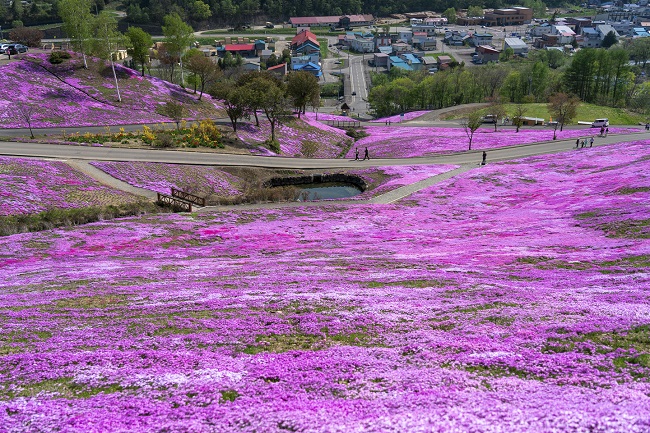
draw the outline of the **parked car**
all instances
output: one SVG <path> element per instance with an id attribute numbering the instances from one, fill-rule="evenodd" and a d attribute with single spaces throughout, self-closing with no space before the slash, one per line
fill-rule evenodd
<path id="1" fill-rule="evenodd" d="M 4 54 L 6 49 L 10 44 L 4 43 L 6 44 L 1 44 L 0 47 L 0 54 Z"/>
<path id="2" fill-rule="evenodd" d="M 4 48 L 4 54 L 14 55 L 19 53 L 23 53 L 27 52 L 28 48 L 24 45 L 20 44 L 7 44 Z"/>
<path id="3" fill-rule="evenodd" d="M 483 117 L 482 120 L 483 123 L 497 123 L 497 116 L 492 114 L 488 114 Z"/>
<path id="4" fill-rule="evenodd" d="M 608 118 L 603 118 L 601 119 L 596 119 L 593 123 L 592 121 L 591 127 L 595 128 L 598 127 L 608 127 L 609 125 L 609 123 Z"/>

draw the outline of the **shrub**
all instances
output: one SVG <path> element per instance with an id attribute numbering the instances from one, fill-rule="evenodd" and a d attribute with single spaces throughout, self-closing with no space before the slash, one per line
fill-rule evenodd
<path id="1" fill-rule="evenodd" d="M 49 58 L 49 62 L 52 64 L 59 64 L 63 62 L 64 60 L 72 58 L 71 57 L 71 56 L 68 52 L 64 51 L 54 51 L 50 54 Z"/>
<path id="2" fill-rule="evenodd" d="M 360 129 L 356 130 L 352 128 L 350 128 L 346 130 L 346 135 L 353 138 L 356 141 L 367 136 L 369 135 L 364 131 L 366 130 Z"/>
<path id="3" fill-rule="evenodd" d="M 37 29 L 23 27 L 19 27 L 12 30 L 11 31 L 9 36 L 12 41 L 26 45 L 30 47 L 39 47 L 41 43 L 43 36 L 43 32 Z"/>
<path id="4" fill-rule="evenodd" d="M 153 144 L 155 147 L 164 148 L 168 148 L 173 147 L 175 146 L 175 142 L 174 138 L 171 134 L 166 132 L 162 132 L 157 135 L 155 140 L 154 140 Z"/>

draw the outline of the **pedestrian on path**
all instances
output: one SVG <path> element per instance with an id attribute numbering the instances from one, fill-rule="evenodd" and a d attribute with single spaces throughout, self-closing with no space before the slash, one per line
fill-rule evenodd
<path id="1" fill-rule="evenodd" d="M 359 159 L 359 152 L 358 148 L 355 148 L 355 160 L 358 161 Z"/>
<path id="2" fill-rule="evenodd" d="M 579 136 L 576 140 L 576 149 L 578 149 L 580 144 L 580 140 Z"/>
<path id="3" fill-rule="evenodd" d="M 581 148 L 585 148 L 587 143 L 587 139 L 586 138 L 582 140 L 581 144 Z"/>
<path id="4" fill-rule="evenodd" d="M 604 134 L 604 130 L 605 130 L 604 126 L 601 126 L 600 131 L 600 136 L 602 137 Z"/>
<path id="5" fill-rule="evenodd" d="M 645 130 L 648 131 L 650 130 L 650 123 L 646 123 L 645 126 Z"/>
<path id="6" fill-rule="evenodd" d="M 370 160 L 368 148 L 366 147 L 365 146 L 364 156 L 363 160 L 367 160 L 366 159 Z"/>
<path id="7" fill-rule="evenodd" d="M 483 151 L 482 156 L 482 160 L 481 165 L 486 165 L 487 154 L 486 151 Z"/>
<path id="8" fill-rule="evenodd" d="M 608 135 L 608 131 L 609 133 L 608 128 L 609 127 L 606 127 L 605 132 L 605 137 L 609 136 Z"/>
<path id="9" fill-rule="evenodd" d="M 593 147 L 594 139 L 593 135 L 590 139 L 590 143 L 589 147 Z"/>

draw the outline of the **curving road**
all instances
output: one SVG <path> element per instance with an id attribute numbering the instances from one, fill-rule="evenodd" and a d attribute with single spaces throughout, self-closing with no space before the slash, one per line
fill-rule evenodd
<path id="1" fill-rule="evenodd" d="M 32 143 L 4 142 L 0 141 L 0 155 L 42 158 L 119 161 L 161 162 L 179 164 L 229 166 L 246 166 L 285 169 L 323 169 L 407 165 L 452 164 L 456 165 L 475 164 L 481 161 L 482 150 L 461 152 L 452 154 L 412 158 L 373 159 L 365 161 L 356 161 L 344 159 L 309 159 L 293 158 L 177 151 L 173 150 L 136 149 Z M 550 154 L 574 150 L 575 139 L 570 139 L 504 147 L 487 151 L 489 162 L 516 159 L 535 155 Z M 638 133 L 613 135 L 596 139 L 595 146 L 624 142 L 650 139 L 650 133 L 642 131 Z"/>

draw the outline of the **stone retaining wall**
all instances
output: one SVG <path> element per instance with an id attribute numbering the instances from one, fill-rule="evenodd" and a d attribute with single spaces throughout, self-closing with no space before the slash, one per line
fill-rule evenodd
<path id="1" fill-rule="evenodd" d="M 348 183 L 354 185 L 359 188 L 363 192 L 369 187 L 364 180 L 358 176 L 341 173 L 336 173 L 334 174 L 315 174 L 303 176 L 297 176 L 273 178 L 263 184 L 266 187 L 270 187 L 319 183 L 335 182 Z"/>

